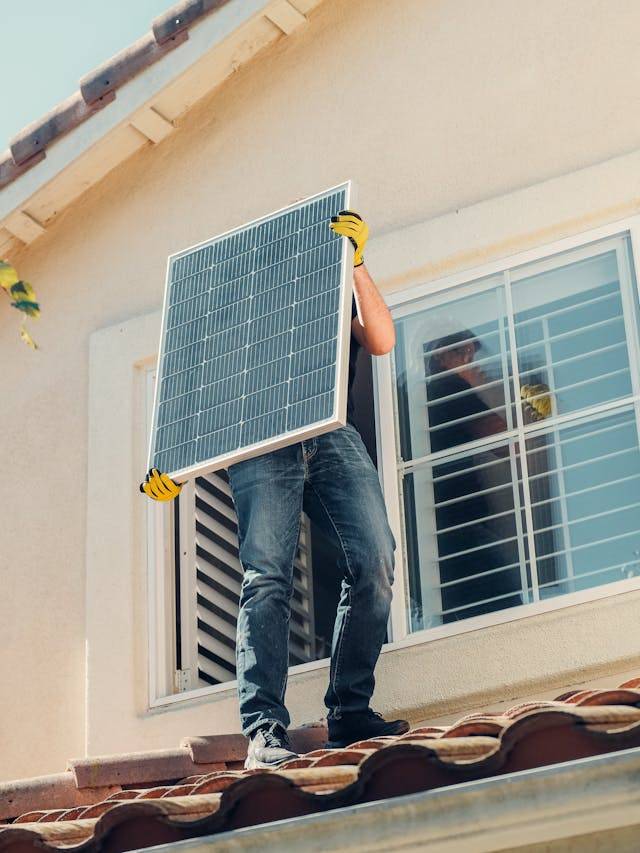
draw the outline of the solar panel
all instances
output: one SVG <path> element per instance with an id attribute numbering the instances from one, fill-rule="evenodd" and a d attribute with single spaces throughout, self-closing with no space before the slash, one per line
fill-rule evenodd
<path id="1" fill-rule="evenodd" d="M 346 418 L 346 399 L 351 313 L 352 251 L 349 241 L 334 234 L 329 228 L 330 217 L 350 204 L 351 186 L 350 181 L 169 257 L 156 387 L 149 464 L 181 481 L 344 425 Z"/>

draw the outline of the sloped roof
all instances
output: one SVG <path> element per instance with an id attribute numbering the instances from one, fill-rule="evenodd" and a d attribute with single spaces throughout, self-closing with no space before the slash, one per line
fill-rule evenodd
<path id="1" fill-rule="evenodd" d="M 0 228 L 22 243 L 30 243 L 44 232 L 49 222 L 80 194 L 144 144 L 159 142 L 174 130 L 176 119 L 266 45 L 304 25 L 307 14 L 322 0 L 182 0 L 154 20 L 147 34 L 80 79 L 78 91 L 14 136 L 0 158 Z M 57 185 L 59 175 L 74 168 L 78 174 L 69 175 Z M 111 146 L 109 152 L 95 150 L 97 143 Z M 76 143 L 65 147 L 64 140 L 72 133 Z M 0 253 L 8 238 L 0 234 Z M 55 156 L 43 163 L 54 145 Z M 74 134 L 89 123 L 90 130 Z M 153 67 L 163 59 L 159 70 Z"/>
<path id="2" fill-rule="evenodd" d="M 467 715 L 450 727 L 416 727 L 405 735 L 362 741 L 340 751 L 321 748 L 326 729 L 320 724 L 293 731 L 294 747 L 304 753 L 273 771 L 241 769 L 246 743 L 240 734 L 184 739 L 181 749 L 72 761 L 66 774 L 0 785 L 0 803 L 10 824 L 0 825 L 0 852 L 5 853 L 49 850 L 118 851 L 219 833 L 245 827 L 390 798 L 614 752 L 640 746 L 640 678 L 635 678 L 612 690 L 574 691 L 551 701 L 523 704 L 493 713 Z M 29 811 L 21 811 L 29 796 L 32 802 Z"/>
<path id="3" fill-rule="evenodd" d="M 182 0 L 154 20 L 148 33 L 104 63 L 86 74 L 80 81 L 78 91 L 55 107 L 48 113 L 23 129 L 10 140 L 8 149 L 0 155 L 0 189 L 6 186 L 45 157 L 46 148 L 60 137 L 73 130 L 115 99 L 117 89 L 185 41 L 188 36 L 188 29 L 199 20 L 229 2 L 229 0 Z"/>

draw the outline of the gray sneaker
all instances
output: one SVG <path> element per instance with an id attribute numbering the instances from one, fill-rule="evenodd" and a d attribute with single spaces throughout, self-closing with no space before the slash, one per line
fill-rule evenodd
<path id="1" fill-rule="evenodd" d="M 250 734 L 250 741 L 244 765 L 245 769 L 273 768 L 299 755 L 291 749 L 291 744 L 286 730 L 278 723 L 273 722 L 260 727 Z"/>

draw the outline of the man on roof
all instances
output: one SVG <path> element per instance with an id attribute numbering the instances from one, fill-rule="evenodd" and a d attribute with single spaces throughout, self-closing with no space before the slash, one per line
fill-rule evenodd
<path id="1" fill-rule="evenodd" d="M 240 559 L 244 570 L 237 624 L 236 651 L 238 693 L 242 731 L 250 739 L 245 768 L 269 768 L 295 757 L 286 731 L 291 719 L 284 703 L 288 672 L 290 599 L 293 591 L 293 570 L 302 510 L 338 545 L 343 576 L 332 641 L 329 683 L 324 699 L 327 708 L 328 748 L 340 748 L 362 739 L 405 733 L 410 727 L 405 720 L 388 721 L 368 706 L 374 689 L 374 670 L 385 638 L 392 596 L 395 542 L 389 526 L 377 473 L 353 421 L 352 389 L 360 346 L 375 357 L 389 352 L 396 343 L 392 317 L 364 263 L 363 251 L 368 238 L 368 226 L 356 212 L 342 211 L 331 219 L 330 229 L 350 240 L 354 247 L 354 281 L 348 387 L 347 426 L 229 466 L 228 474 L 238 517 Z M 167 475 L 152 468 L 139 488 L 154 500 L 173 500 L 182 488 Z"/>

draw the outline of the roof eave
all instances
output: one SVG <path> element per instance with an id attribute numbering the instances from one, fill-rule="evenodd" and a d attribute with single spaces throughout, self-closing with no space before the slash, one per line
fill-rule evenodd
<path id="1" fill-rule="evenodd" d="M 176 129 L 174 121 L 261 49 L 306 22 L 305 14 L 322 0 L 228 0 L 222 5 L 214 0 L 207 3 L 207 12 L 192 28 L 178 27 L 160 44 L 157 39 L 167 35 L 161 25 L 166 15 L 154 21 L 154 30 L 109 62 L 110 71 L 122 71 L 115 84 L 103 65 L 83 78 L 80 91 L 22 132 L 13 140 L 10 166 L 6 155 L 0 155 L 0 173 L 5 172 L 5 186 L 0 195 L 0 253 L 30 243 L 43 234 L 54 218 L 107 173 L 145 145 L 156 144 Z M 175 108 L 169 114 L 157 106 L 169 92 Z M 192 8 L 192 2 L 180 4 Z"/>

